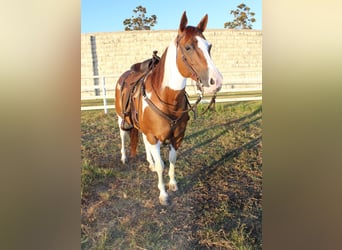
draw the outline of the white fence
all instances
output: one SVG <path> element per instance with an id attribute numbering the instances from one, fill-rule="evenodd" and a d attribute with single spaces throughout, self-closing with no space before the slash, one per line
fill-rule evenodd
<path id="1" fill-rule="evenodd" d="M 94 110 L 103 109 L 106 114 L 110 108 L 111 109 L 115 108 L 114 106 L 114 102 L 108 106 L 107 99 L 114 99 L 115 90 L 115 86 L 117 81 L 120 76 L 118 75 L 108 75 L 104 76 L 99 76 L 81 77 L 81 101 L 92 100 L 102 100 L 103 105 L 89 106 L 81 106 L 81 111 L 90 110 Z M 257 100 L 262 100 L 262 94 L 261 96 L 262 89 L 261 72 L 260 76 L 254 77 L 251 79 L 245 79 L 241 82 L 240 78 L 240 83 L 231 77 L 228 81 L 230 83 L 224 83 L 220 92 L 221 97 L 216 98 L 216 102 L 246 101 Z M 194 81 L 190 80 L 187 84 L 187 93 L 191 96 L 197 95 L 196 86 Z M 229 95 L 229 93 L 241 93 L 241 95 L 247 92 L 252 94 L 248 96 L 232 97 L 225 97 L 225 95 Z M 207 100 L 205 98 L 201 101 L 205 103 Z M 190 101 L 191 104 L 196 101 Z M 223 74 L 225 80 L 225 74 Z M 235 72 L 231 73 L 231 75 Z"/>

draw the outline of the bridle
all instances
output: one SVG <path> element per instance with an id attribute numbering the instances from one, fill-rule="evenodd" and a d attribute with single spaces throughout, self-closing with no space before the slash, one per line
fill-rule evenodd
<path id="1" fill-rule="evenodd" d="M 201 83 L 201 80 L 198 73 L 196 71 L 191 65 L 188 61 L 187 57 L 185 56 L 184 49 L 182 46 L 179 46 L 179 41 L 184 37 L 179 35 L 178 34 L 176 41 L 176 48 L 180 48 L 181 54 L 181 58 L 184 63 L 192 74 L 196 80 L 196 86 L 200 91 L 202 96 L 204 91 L 203 86 Z"/>
<path id="2" fill-rule="evenodd" d="M 164 118 L 169 121 L 170 127 L 172 128 L 176 125 L 179 120 L 181 120 L 184 114 L 190 111 L 194 111 L 194 117 L 196 120 L 197 114 L 197 106 L 202 99 L 204 91 L 199 75 L 196 71 L 191 65 L 188 61 L 187 57 L 185 56 L 184 49 L 179 45 L 179 41 L 183 37 L 178 35 L 176 44 L 180 49 L 181 53 L 181 57 L 184 63 L 188 68 L 196 80 L 196 86 L 201 92 L 197 99 L 193 105 L 191 105 L 189 99 L 188 95 L 185 91 L 184 94 L 186 101 L 186 106 L 189 107 L 182 111 L 171 111 L 175 114 L 180 114 L 179 118 L 173 119 L 169 115 L 165 113 L 156 106 L 148 97 L 146 93 L 145 86 L 145 78 L 152 72 L 152 68 L 142 76 L 137 82 L 142 82 L 141 87 L 141 92 L 144 99 L 152 110 L 153 110 L 157 113 Z M 215 102 L 216 96 L 216 92 L 212 98 L 208 106 L 201 114 L 204 114 Z M 160 97 L 156 91 L 152 88 L 161 103 L 166 104 Z"/>
<path id="3" fill-rule="evenodd" d="M 201 84 L 201 80 L 198 73 L 196 71 L 191 65 L 188 61 L 187 57 L 185 56 L 184 49 L 182 46 L 179 46 L 179 43 L 181 39 L 182 39 L 184 35 L 180 36 L 181 35 L 178 35 L 176 41 L 176 47 L 179 48 L 180 48 L 181 54 L 181 58 L 184 63 L 192 73 L 196 80 L 196 86 L 200 92 L 200 93 L 197 100 L 196 101 L 192 107 L 191 105 L 186 94 L 187 101 L 190 108 L 187 111 L 187 112 L 191 110 L 194 112 L 194 115 L 196 119 L 197 113 L 197 106 L 198 104 L 202 99 L 204 93 L 203 84 Z M 201 114 L 204 114 L 215 102 L 216 96 L 216 92 L 212 97 L 212 98 L 208 106 L 207 107 Z"/>

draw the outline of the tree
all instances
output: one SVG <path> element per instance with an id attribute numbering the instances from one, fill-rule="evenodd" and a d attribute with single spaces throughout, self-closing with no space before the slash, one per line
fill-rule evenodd
<path id="1" fill-rule="evenodd" d="M 124 20 L 123 23 L 125 27 L 125 31 L 138 30 L 150 30 L 157 22 L 157 17 L 156 15 L 152 15 L 149 17 L 145 16 L 146 12 L 146 8 L 140 5 L 133 10 L 135 14 L 135 16 L 133 16 Z"/>
<path id="2" fill-rule="evenodd" d="M 235 19 L 233 21 L 224 23 L 224 28 L 233 29 L 252 29 L 252 23 L 256 21 L 256 19 L 254 17 L 255 13 L 254 12 L 250 12 L 250 8 L 246 5 L 242 3 L 239 5 L 238 5 L 236 10 L 234 10 L 230 11 L 230 14 L 233 14 Z"/>

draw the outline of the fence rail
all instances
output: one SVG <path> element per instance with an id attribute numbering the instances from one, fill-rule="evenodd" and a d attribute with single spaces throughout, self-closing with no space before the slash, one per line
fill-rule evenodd
<path id="1" fill-rule="evenodd" d="M 107 104 L 107 99 L 113 99 L 114 97 L 115 86 L 117 79 L 121 76 L 115 75 L 106 75 L 104 76 L 96 76 L 82 77 L 81 80 L 82 81 L 81 88 L 81 101 L 98 100 L 102 100 L 103 105 L 89 106 L 81 106 L 81 111 L 92 110 L 103 110 L 107 115 L 108 109 L 114 109 L 116 106 Z M 252 79 L 255 81 L 236 82 L 228 81 L 231 83 L 224 83 L 220 92 L 220 97 L 219 95 L 215 102 L 230 102 L 241 101 L 262 100 L 262 86 L 261 79 Z M 187 91 L 190 96 L 195 96 L 197 92 L 197 89 L 194 81 L 190 80 L 190 84 L 187 84 Z M 226 96 L 232 93 L 245 95 L 243 94 L 248 92 L 249 96 L 232 97 Z M 99 85 L 94 85 L 94 79 L 99 79 Z M 208 101 L 205 97 L 202 101 L 204 103 Z M 190 100 L 190 103 L 194 103 L 196 100 Z M 90 84 L 83 84 L 89 82 L 90 80 Z"/>

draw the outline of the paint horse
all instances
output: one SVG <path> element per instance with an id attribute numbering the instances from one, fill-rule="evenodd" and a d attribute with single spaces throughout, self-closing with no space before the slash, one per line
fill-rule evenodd
<path id="1" fill-rule="evenodd" d="M 163 180 L 163 173 L 164 163 L 161 157 L 160 148 L 162 143 L 169 143 L 169 176 L 170 180 L 168 185 L 170 192 L 178 189 L 174 174 L 178 148 L 183 140 L 189 116 L 189 104 L 185 90 L 187 77 L 195 80 L 198 88 L 204 93 L 215 93 L 221 89 L 223 79 L 221 74 L 211 59 L 210 52 L 212 46 L 205 38 L 203 34 L 208 22 L 208 15 L 204 16 L 196 27 L 188 26 L 186 12 L 181 17 L 177 38 L 173 39 L 160 58 L 154 64 L 149 60 L 134 65 L 119 78 L 115 91 L 115 106 L 120 129 L 121 143 L 121 160 L 124 164 L 127 160 L 125 149 L 125 137 L 130 135 L 131 155 L 135 157 L 138 140 L 138 132 L 142 133 L 148 163 L 151 170 L 156 171 L 158 176 L 159 200 L 162 205 L 168 205 L 168 197 Z M 141 70 L 149 67 L 149 70 Z"/>

